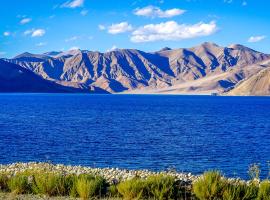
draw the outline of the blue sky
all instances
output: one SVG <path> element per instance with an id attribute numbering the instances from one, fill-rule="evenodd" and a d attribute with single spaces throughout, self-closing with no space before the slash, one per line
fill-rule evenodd
<path id="1" fill-rule="evenodd" d="M 40 53 L 50 51 L 66 51 L 70 49 L 77 48 L 104 52 L 116 48 L 134 48 L 146 51 L 155 51 L 167 46 L 172 48 L 189 47 L 194 46 L 206 41 L 214 42 L 220 45 L 227 46 L 231 44 L 239 43 L 266 53 L 270 53 L 270 1 L 266 0 L 41 0 L 3 0 L 0 10 L 0 57 L 11 57 L 26 51 L 34 53 Z"/>

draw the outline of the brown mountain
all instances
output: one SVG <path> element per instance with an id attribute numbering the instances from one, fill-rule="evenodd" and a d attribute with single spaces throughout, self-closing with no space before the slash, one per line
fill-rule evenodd
<path id="1" fill-rule="evenodd" d="M 222 47 L 212 43 L 204 43 L 200 45 L 192 48 L 171 49 L 165 48 L 156 52 L 145 52 L 133 49 L 120 49 L 105 53 L 76 50 L 65 52 L 50 52 L 39 55 L 27 53 L 19 55 L 8 61 L 19 65 L 32 71 L 43 78 L 57 83 L 66 86 L 90 90 L 97 89 L 104 90 L 111 93 L 125 92 L 132 93 L 176 93 L 184 94 L 189 93 L 196 94 L 222 93 L 231 89 L 241 81 L 257 73 L 265 67 L 259 64 L 270 58 L 270 55 L 258 52 L 241 45 L 234 45 L 227 47 Z"/>
<path id="2" fill-rule="evenodd" d="M 235 88 L 228 92 L 228 95 L 248 96 L 269 96 L 270 94 L 270 60 L 269 60 L 267 61 L 263 63 L 263 64 L 268 67 L 264 69 L 255 74 L 249 78 L 242 81 L 238 84 L 237 84 Z"/>
<path id="3" fill-rule="evenodd" d="M 65 87 L 61 85 L 59 85 L 54 82 L 46 80 L 32 72 L 32 71 L 26 69 L 18 65 L 7 62 L 0 59 L 0 92 L 43 92 L 56 93 L 73 92 L 77 92 L 81 91 L 70 87 Z"/>

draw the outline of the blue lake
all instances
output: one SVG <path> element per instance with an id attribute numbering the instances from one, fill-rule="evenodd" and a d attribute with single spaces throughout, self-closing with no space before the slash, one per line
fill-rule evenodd
<path id="1" fill-rule="evenodd" d="M 197 174 L 209 169 L 220 169 L 228 176 L 239 176 L 247 179 L 248 166 L 253 163 L 260 163 L 264 177 L 268 172 L 267 161 L 270 161 L 270 98 L 264 97 L 230 97 L 196 96 L 113 95 L 33 94 L 0 94 L 0 163 L 4 164 L 22 161 L 50 161 L 54 163 L 58 163 L 96 167 L 114 167 L 136 169 L 164 170 L 170 168 L 174 168 L 178 171 L 191 172 Z"/>

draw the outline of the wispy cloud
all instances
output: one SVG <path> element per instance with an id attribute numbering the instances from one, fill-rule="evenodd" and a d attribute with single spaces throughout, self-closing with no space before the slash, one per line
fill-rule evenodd
<path id="1" fill-rule="evenodd" d="M 226 3 L 230 4 L 234 1 L 232 0 L 224 0 L 224 3 Z"/>
<path id="2" fill-rule="evenodd" d="M 259 36 L 251 36 L 248 40 L 248 42 L 253 43 L 259 42 L 265 39 L 267 37 L 263 35 Z"/>
<path id="3" fill-rule="evenodd" d="M 85 9 L 80 12 L 80 13 L 82 16 L 86 16 L 88 14 L 88 10 L 85 10 Z"/>
<path id="4" fill-rule="evenodd" d="M 7 31 L 6 31 L 2 34 L 6 37 L 7 37 L 11 35 L 11 32 Z"/>
<path id="5" fill-rule="evenodd" d="M 149 24 L 144 26 L 137 29 L 133 32 L 131 37 L 131 41 L 136 43 L 145 42 L 150 42 L 163 40 L 164 41 L 174 41 L 179 40 L 199 37 L 204 36 L 208 36 L 215 33 L 218 29 L 215 21 L 211 21 L 210 23 L 205 23 L 201 22 L 196 24 L 191 25 L 183 24 L 178 24 L 177 22 L 173 21 L 168 21 L 168 22 L 157 24 Z"/>
<path id="6" fill-rule="evenodd" d="M 48 44 L 45 42 L 39 42 L 41 43 L 37 43 L 36 46 L 40 47 L 45 46 Z"/>
<path id="7" fill-rule="evenodd" d="M 78 36 L 75 36 L 65 39 L 65 42 L 70 42 L 78 40 L 80 38 Z"/>
<path id="8" fill-rule="evenodd" d="M 134 10 L 134 14 L 138 16 L 142 16 L 154 18 L 169 18 L 181 15 L 187 11 L 181 9 L 175 8 L 166 10 L 162 10 L 158 7 L 150 6 L 149 6 L 142 8 L 138 8 Z"/>
<path id="9" fill-rule="evenodd" d="M 6 54 L 6 52 L 0 52 L 0 56 L 2 56 Z"/>
<path id="10" fill-rule="evenodd" d="M 119 48 L 115 45 L 113 45 L 110 49 L 106 50 L 106 52 L 110 52 L 115 50 Z"/>
<path id="11" fill-rule="evenodd" d="M 130 31 L 134 30 L 133 29 L 132 25 L 131 25 L 127 22 L 120 22 L 122 23 L 114 24 L 113 24 L 106 29 L 108 29 L 108 33 L 113 34 L 117 34 L 124 33 Z"/>
<path id="12" fill-rule="evenodd" d="M 33 29 L 29 30 L 26 30 L 24 33 L 24 35 L 31 35 L 31 37 L 41 37 L 45 35 L 46 31 L 43 29 Z"/>
<path id="13" fill-rule="evenodd" d="M 71 8 L 75 8 L 82 7 L 84 3 L 84 0 L 70 0 L 72 1 L 68 1 L 61 5 L 61 7 Z"/>
<path id="14" fill-rule="evenodd" d="M 98 25 L 99 30 L 103 30 L 101 31 L 106 30 L 106 27 L 104 25 L 100 24 L 101 25 Z"/>
<path id="15" fill-rule="evenodd" d="M 32 21 L 32 19 L 30 18 L 24 18 L 20 21 L 20 25 L 21 23 L 23 25 L 28 23 Z"/>

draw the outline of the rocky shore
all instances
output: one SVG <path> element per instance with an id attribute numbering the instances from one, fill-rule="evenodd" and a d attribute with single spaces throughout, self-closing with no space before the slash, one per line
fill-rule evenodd
<path id="1" fill-rule="evenodd" d="M 187 184 L 190 184 L 198 178 L 198 176 L 193 175 L 190 173 L 180 173 L 172 170 L 156 172 L 151 171 L 147 170 L 131 170 L 115 168 L 93 168 L 81 166 L 74 166 L 58 164 L 42 163 L 32 162 L 27 163 L 16 163 L 5 165 L 0 165 L 0 173 L 6 173 L 11 175 L 15 175 L 20 172 L 31 171 L 50 172 L 59 173 L 65 175 L 74 174 L 78 175 L 83 174 L 91 174 L 103 177 L 106 180 L 110 183 L 113 183 L 128 180 L 137 177 L 144 179 L 150 176 L 155 175 L 161 174 L 170 176 L 175 177 L 175 179 Z"/>

